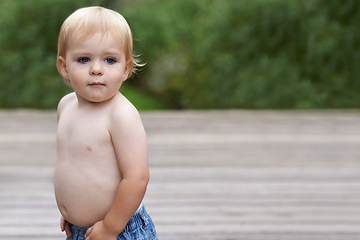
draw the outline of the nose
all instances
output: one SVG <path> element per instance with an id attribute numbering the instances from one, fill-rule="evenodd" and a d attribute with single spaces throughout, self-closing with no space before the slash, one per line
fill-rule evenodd
<path id="1" fill-rule="evenodd" d="M 99 76 L 103 75 L 103 69 L 101 63 L 98 61 L 93 61 L 93 62 L 89 70 L 90 71 L 90 75 L 95 76 Z"/>

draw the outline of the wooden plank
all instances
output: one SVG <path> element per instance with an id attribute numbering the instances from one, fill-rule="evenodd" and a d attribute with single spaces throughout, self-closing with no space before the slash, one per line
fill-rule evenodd
<path id="1" fill-rule="evenodd" d="M 356 111 L 193 111 L 147 112 L 141 113 L 148 136 L 149 144 L 151 179 L 145 199 L 145 203 L 156 224 L 160 239 L 173 240 L 216 240 L 222 239 L 273 240 L 305 240 L 360 239 L 360 112 Z M 64 234 L 59 231 L 59 214 L 57 210 L 52 188 L 55 150 L 56 113 L 52 111 L 39 111 L 20 110 L 16 111 L 0 111 L 0 239 L 19 240 L 45 239 L 50 240 L 64 239 Z"/>

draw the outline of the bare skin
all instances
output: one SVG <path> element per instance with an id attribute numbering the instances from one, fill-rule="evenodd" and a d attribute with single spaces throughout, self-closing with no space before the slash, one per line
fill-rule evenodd
<path id="1" fill-rule="evenodd" d="M 81 227 L 91 227 L 86 234 L 87 239 L 92 240 L 100 239 L 105 240 L 114 240 L 123 229 L 142 201 L 149 178 L 147 145 L 145 132 L 139 114 L 135 108 L 118 90 L 129 74 L 123 50 L 115 39 L 110 36 L 104 37 L 97 33 L 85 40 L 70 39 L 66 55 L 58 59 L 62 69 L 61 74 L 73 88 L 75 92 L 65 96 L 60 102 L 58 108 L 57 157 L 55 176 L 55 193 L 58 206 L 62 215 L 61 224 L 61 229 L 66 231 L 67 236 L 71 236 L 69 222 Z"/>

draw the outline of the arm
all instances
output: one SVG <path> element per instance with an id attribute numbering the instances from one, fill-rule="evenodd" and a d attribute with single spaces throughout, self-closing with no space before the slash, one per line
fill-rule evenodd
<path id="1" fill-rule="evenodd" d="M 86 235 L 90 240 L 95 239 L 115 239 L 124 228 L 129 220 L 135 212 L 140 204 L 144 196 L 149 179 L 148 154 L 146 136 L 140 117 L 136 110 L 131 106 L 124 111 L 118 112 L 114 112 L 114 116 L 110 122 L 110 132 L 113 144 L 115 150 L 122 179 L 118 187 L 114 200 L 110 209 L 103 220 L 95 224 L 93 228 L 89 229 Z"/>

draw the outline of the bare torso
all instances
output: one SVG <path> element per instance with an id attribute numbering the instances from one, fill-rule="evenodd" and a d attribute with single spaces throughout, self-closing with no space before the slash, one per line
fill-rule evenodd
<path id="1" fill-rule="evenodd" d="M 107 128 L 112 107 L 112 103 L 107 103 L 101 107 L 91 106 L 87 106 L 83 108 L 79 108 L 75 95 L 69 95 L 65 106 L 62 110 L 59 118 L 57 134 L 57 158 L 55 174 L 55 193 L 58 206 L 61 213 L 67 221 L 78 226 L 91 226 L 96 222 L 104 218 L 112 203 L 121 178 L 116 156 L 112 142 L 111 136 Z"/>

